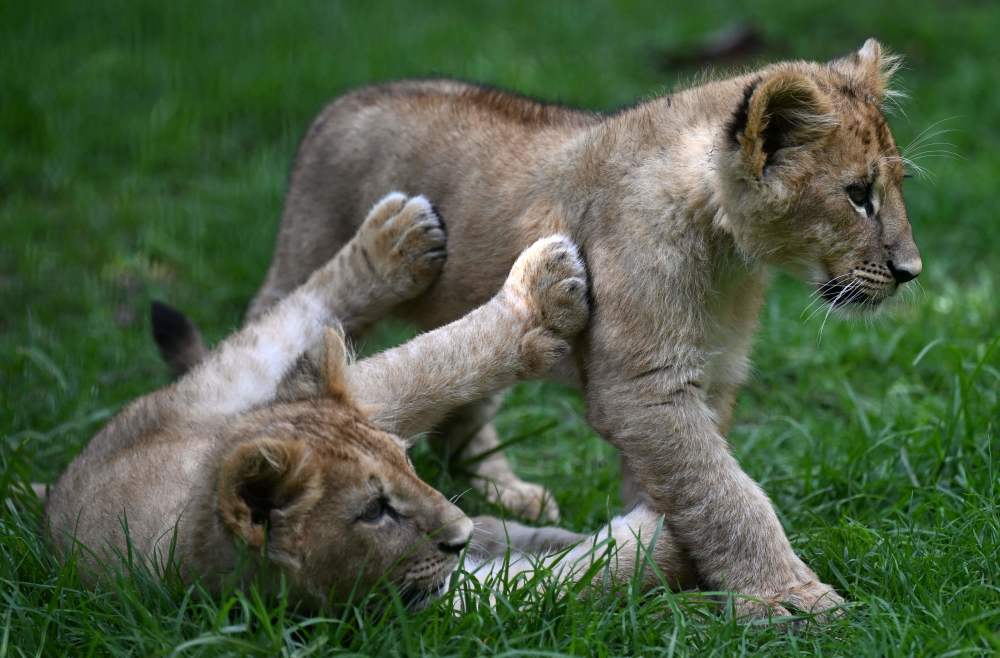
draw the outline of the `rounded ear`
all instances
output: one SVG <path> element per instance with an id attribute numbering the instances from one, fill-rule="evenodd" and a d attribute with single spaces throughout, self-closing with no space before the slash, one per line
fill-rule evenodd
<path id="1" fill-rule="evenodd" d="M 220 470 L 218 481 L 218 503 L 221 520 L 227 529 L 253 547 L 258 548 L 264 545 L 269 527 L 279 518 L 284 526 L 304 523 L 305 515 L 321 497 L 321 480 L 318 466 L 310 460 L 308 448 L 301 441 L 261 438 L 238 445 L 226 458 Z"/>
<path id="2" fill-rule="evenodd" d="M 890 53 L 875 38 L 868 38 L 859 50 L 848 55 L 830 62 L 830 67 L 848 78 L 852 89 L 857 93 L 862 94 L 872 102 L 880 104 L 887 95 L 893 95 L 890 86 L 891 78 L 900 67 L 902 62 L 901 56 Z"/>
<path id="3" fill-rule="evenodd" d="M 338 401 L 350 402 L 347 373 L 349 364 L 348 353 L 343 333 L 341 328 L 327 327 L 324 332 L 323 378 L 328 395 Z"/>
<path id="4" fill-rule="evenodd" d="M 783 149 L 803 146 L 828 134 L 836 125 L 832 104 L 828 96 L 807 76 L 797 71 L 779 70 L 748 87 L 742 104 L 736 114 L 730 129 L 740 147 L 741 156 L 753 175 L 760 178 L 777 153 Z"/>

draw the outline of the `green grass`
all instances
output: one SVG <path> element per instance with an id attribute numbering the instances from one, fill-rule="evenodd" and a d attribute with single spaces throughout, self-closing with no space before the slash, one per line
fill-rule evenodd
<path id="1" fill-rule="evenodd" d="M 997 92 L 995 36 L 1000 29 L 1000 11 L 991 3 L 908 3 L 846 6 L 767 1 L 737 16 L 756 22 L 775 46 L 765 57 L 827 58 L 848 51 L 873 34 L 908 57 L 900 79 L 912 96 L 892 124 L 901 145 L 937 121 L 959 158 L 925 159 L 933 179 L 907 181 L 908 208 L 925 263 L 920 292 L 898 310 L 873 323 L 831 320 L 818 339 L 820 320 L 802 321 L 809 290 L 780 276 L 769 300 L 754 353 L 756 372 L 741 398 L 731 444 L 746 468 L 772 495 L 795 546 L 815 570 L 856 604 L 847 618 L 801 633 L 736 624 L 691 595 L 621 593 L 607 598 L 513 596 L 495 610 L 455 616 L 441 605 L 419 613 L 349 611 L 329 618 L 309 619 L 251 591 L 216 597 L 139 575 L 87 590 L 70 567 L 57 564 L 38 532 L 40 514 L 23 491 L 25 482 L 53 479 L 105 420 L 128 400 L 167 381 L 151 343 L 146 316 L 149 299 L 164 298 L 185 309 L 216 339 L 236 325 L 268 262 L 288 170 L 297 139 L 324 100 L 355 84 L 414 75 L 441 74 L 482 80 L 548 98 L 605 109 L 667 89 L 696 73 L 657 71 L 652 52 L 686 45 L 735 16 L 715 0 L 678 9 L 653 1 L 585 5 L 537 2 L 342 3 L 48 1 L 0 3 L 0 502 L 0 656 L 158 655 L 287 654 L 350 652 L 373 654 L 688 654 L 975 655 L 1000 650 L 998 408 L 1000 365 L 995 189 L 1000 175 L 1000 96 Z M 570 527 L 593 530 L 617 510 L 617 458 L 585 425 L 578 396 L 553 386 L 529 383 L 514 390 L 498 420 L 522 473 L 553 488 Z M 417 464 L 431 482 L 452 495 L 466 490 L 423 451 Z M 487 506 L 469 493 L 462 502 L 473 513 Z"/>

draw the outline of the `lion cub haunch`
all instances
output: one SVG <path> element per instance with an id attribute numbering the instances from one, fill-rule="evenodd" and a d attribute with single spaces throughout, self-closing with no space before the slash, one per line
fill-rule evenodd
<path id="1" fill-rule="evenodd" d="M 829 306 L 874 310 L 922 270 L 903 199 L 904 159 L 896 146 L 882 110 L 898 60 L 871 39 L 856 52 L 828 63 L 783 62 L 660 97 L 612 114 L 598 114 L 543 103 L 491 89 L 448 80 L 403 81 L 356 90 L 333 101 L 313 122 L 294 163 L 273 262 L 250 311 L 257 314 L 285 295 L 352 235 L 358 210 L 391 187 L 426 192 L 446 219 L 449 233 L 447 266 L 428 291 L 397 310 L 427 327 L 448 323 L 495 294 L 519 251 L 543 234 L 565 232 L 579 244 L 591 275 L 593 314 L 570 365 L 584 389 L 590 423 L 622 452 L 625 486 L 631 501 L 645 500 L 665 516 L 707 586 L 751 595 L 766 602 L 749 612 L 780 611 L 781 600 L 807 609 L 832 607 L 840 598 L 794 554 L 767 497 L 730 456 L 726 441 L 735 394 L 748 372 L 750 346 L 771 267 L 783 268 L 810 284 Z M 497 446 L 495 431 L 480 421 L 471 434 Z"/>

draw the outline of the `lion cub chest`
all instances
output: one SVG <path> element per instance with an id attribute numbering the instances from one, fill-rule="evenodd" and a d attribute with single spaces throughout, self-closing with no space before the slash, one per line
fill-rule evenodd
<path id="1" fill-rule="evenodd" d="M 706 385 L 710 388 L 741 385 L 745 380 L 749 370 L 749 355 L 768 281 L 768 274 L 764 268 L 747 269 L 741 268 L 740 272 L 722 279 L 709 303 L 710 320 L 706 337 L 707 357 L 705 368 Z"/>

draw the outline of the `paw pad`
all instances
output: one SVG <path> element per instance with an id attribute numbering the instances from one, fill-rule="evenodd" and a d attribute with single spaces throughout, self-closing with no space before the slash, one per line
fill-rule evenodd
<path id="1" fill-rule="evenodd" d="M 364 251 L 376 272 L 401 299 L 409 299 L 423 292 L 438 274 L 446 258 L 446 236 L 443 224 L 438 214 L 429 201 L 423 195 L 409 198 L 397 191 L 385 196 L 373 207 L 360 230 Z"/>

